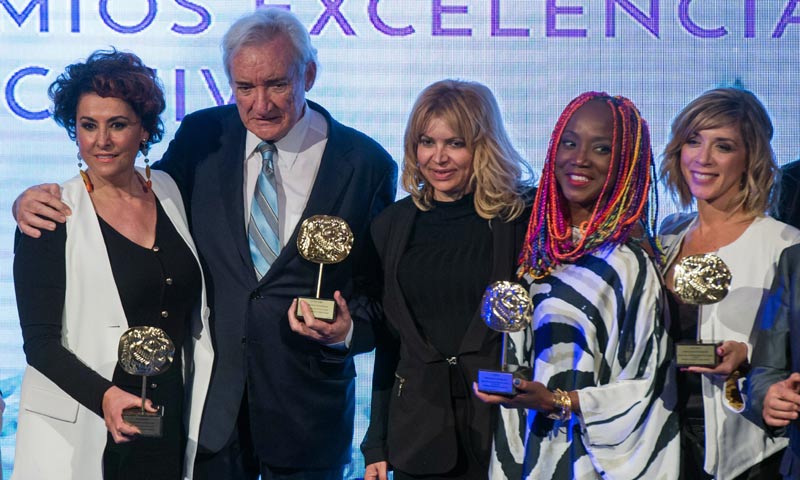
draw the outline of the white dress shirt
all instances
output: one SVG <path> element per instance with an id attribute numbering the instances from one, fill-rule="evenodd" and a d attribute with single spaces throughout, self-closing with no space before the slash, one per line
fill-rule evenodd
<path id="1" fill-rule="evenodd" d="M 305 105 L 305 113 L 289 132 L 274 144 L 277 150 L 273 158 L 278 200 L 279 237 L 281 249 L 285 246 L 300 219 L 305 208 L 319 168 L 328 137 L 328 127 L 324 116 Z M 256 147 L 262 140 L 248 130 L 246 138 L 244 165 L 244 227 L 246 231 L 249 220 L 251 205 L 262 164 L 262 158 Z"/>

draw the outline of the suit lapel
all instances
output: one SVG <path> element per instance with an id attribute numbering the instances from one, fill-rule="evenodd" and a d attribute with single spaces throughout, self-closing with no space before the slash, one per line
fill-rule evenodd
<path id="1" fill-rule="evenodd" d="M 319 214 L 330 214 L 339 210 L 340 197 L 344 194 L 352 177 L 353 167 L 349 160 L 353 146 L 348 136 L 337 132 L 343 127 L 332 119 L 328 113 L 309 101 L 310 106 L 321 113 L 325 118 L 328 125 L 328 140 L 321 159 L 320 166 L 307 203 L 302 219 Z M 293 243 L 298 231 L 296 227 L 292 236 Z"/>
<path id="2" fill-rule="evenodd" d="M 337 132 L 343 127 L 333 120 L 329 113 L 309 100 L 308 105 L 323 115 L 328 125 L 328 139 L 321 159 L 319 168 L 303 213 L 291 236 L 287 241 L 276 260 L 267 273 L 262 279 L 261 283 L 268 281 L 273 276 L 275 271 L 280 271 L 286 263 L 298 255 L 296 243 L 300 226 L 304 220 L 314 215 L 329 215 L 339 211 L 340 197 L 344 195 L 352 175 L 353 167 L 349 160 L 350 152 L 354 149 L 347 136 Z M 247 244 L 245 237 L 245 245 L 248 249 Z"/>
<path id="3" fill-rule="evenodd" d="M 246 130 L 238 116 L 238 112 L 234 110 L 233 115 L 227 118 L 224 131 L 231 131 L 231 134 L 221 135 L 221 146 L 214 159 L 217 165 L 221 200 L 225 213 L 226 220 L 237 250 L 243 262 L 254 272 L 245 228 L 243 191 L 244 175 L 244 153 Z"/>
<path id="4" fill-rule="evenodd" d="M 407 246 L 417 212 L 417 208 L 412 202 L 408 202 L 392 222 L 389 234 L 389 248 L 386 253 L 387 284 L 383 287 L 390 293 L 383 296 L 385 301 L 392 304 L 384 306 L 386 310 L 398 312 L 399 324 L 395 326 L 401 331 L 401 337 L 410 344 L 408 349 L 419 353 L 421 359 L 428 363 L 442 360 L 442 354 L 431 345 L 424 337 L 414 321 L 407 304 L 398 280 L 398 267 Z"/>

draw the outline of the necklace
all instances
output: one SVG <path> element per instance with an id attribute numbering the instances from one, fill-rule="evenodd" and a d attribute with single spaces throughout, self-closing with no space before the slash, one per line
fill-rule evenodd
<path id="1" fill-rule="evenodd" d="M 94 189 L 94 186 L 87 172 L 83 170 L 79 170 L 82 179 L 86 189 L 88 193 L 92 193 Z M 143 193 L 148 193 L 152 186 L 152 182 L 149 178 L 146 181 L 135 171 L 135 175 L 138 181 L 142 188 Z M 149 176 L 149 165 L 147 171 Z"/>

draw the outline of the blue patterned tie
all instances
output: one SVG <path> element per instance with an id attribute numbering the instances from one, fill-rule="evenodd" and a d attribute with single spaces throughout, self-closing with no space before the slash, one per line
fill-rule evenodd
<path id="1" fill-rule="evenodd" d="M 251 257 L 259 280 L 265 275 L 276 258 L 280 250 L 277 194 L 275 177 L 273 165 L 273 159 L 276 148 L 271 142 L 262 141 L 257 147 L 262 157 L 262 166 L 255 189 L 248 226 L 248 234 Z"/>

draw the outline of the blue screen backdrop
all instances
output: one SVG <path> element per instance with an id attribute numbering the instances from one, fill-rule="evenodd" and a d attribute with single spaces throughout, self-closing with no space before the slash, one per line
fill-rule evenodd
<path id="1" fill-rule="evenodd" d="M 66 65 L 84 58 L 95 49 L 114 47 L 136 53 L 159 72 L 168 96 L 165 141 L 154 147 L 150 158 L 159 158 L 185 114 L 198 109 L 231 102 L 231 92 L 222 69 L 219 40 L 234 19 L 264 4 L 293 10 L 308 27 L 319 53 L 320 68 L 316 84 L 307 97 L 325 106 L 337 119 L 374 137 L 400 162 L 405 121 L 418 91 L 434 81 L 447 77 L 480 81 L 495 91 L 513 140 L 536 171 L 540 170 L 553 124 L 568 101 L 585 90 L 601 90 L 633 99 L 650 125 L 656 154 L 666 142 L 670 121 L 683 105 L 706 89 L 721 85 L 738 84 L 755 92 L 769 110 L 776 128 L 773 144 L 780 164 L 798 156 L 798 68 L 800 64 L 800 0 L 165 0 L 0 0 L 0 236 L 0 386 L 7 404 L 0 444 L 3 471 L 7 479 L 12 470 L 20 383 L 25 363 L 14 297 L 12 272 L 14 224 L 9 214 L 13 200 L 25 187 L 44 182 L 62 182 L 76 173 L 75 146 L 46 113 L 50 106 L 45 90 Z M 372 355 L 362 355 L 358 362 L 358 399 L 353 461 L 347 478 L 363 475 L 363 460 L 357 450 L 368 416 Z M 661 203 L 661 217 L 676 208 L 666 196 Z"/>

